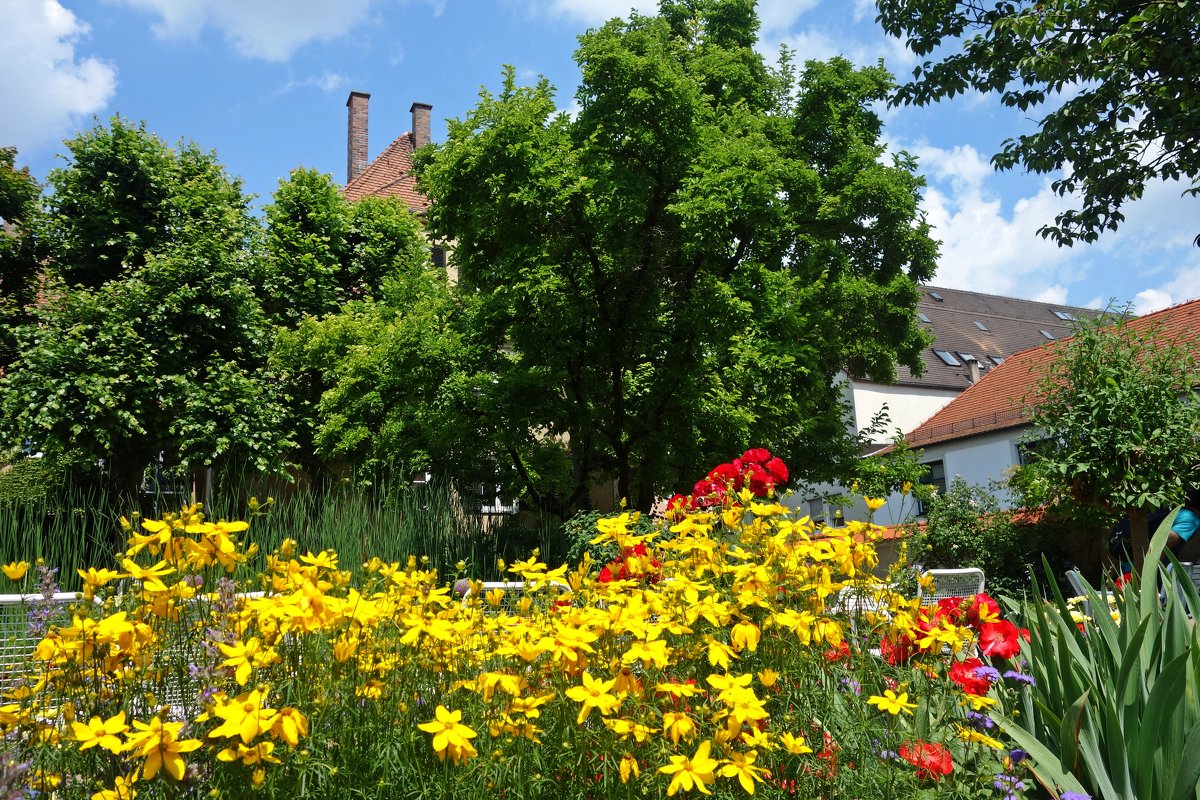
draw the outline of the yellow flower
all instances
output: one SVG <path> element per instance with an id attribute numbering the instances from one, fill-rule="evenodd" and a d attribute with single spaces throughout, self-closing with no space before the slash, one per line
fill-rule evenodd
<path id="1" fill-rule="evenodd" d="M 965 741 L 969 742 L 982 744 L 993 749 L 1000 750 L 1004 748 L 1003 743 L 978 731 L 961 726 L 956 725 L 958 736 Z"/>
<path id="2" fill-rule="evenodd" d="M 631 775 L 634 777 L 640 777 L 640 768 L 635 758 L 630 753 L 625 753 L 622 758 L 619 767 L 619 771 L 622 783 L 627 784 Z"/>
<path id="3" fill-rule="evenodd" d="M 761 638 L 761 630 L 750 621 L 744 620 L 733 627 L 730 633 L 730 639 L 736 651 L 740 652 L 744 650 L 755 652 Z"/>
<path id="4" fill-rule="evenodd" d="M 127 777 L 123 776 L 117 776 L 112 789 L 105 789 L 91 795 L 91 800 L 133 800 L 138 795 L 134 786 L 136 779 L 136 775 Z"/>
<path id="5" fill-rule="evenodd" d="M 432 745 L 440 760 L 445 760 L 447 753 L 456 764 L 478 754 L 469 740 L 477 736 L 475 731 L 461 723 L 461 710 L 450 711 L 442 704 L 435 709 L 435 720 L 417 725 L 420 730 L 434 735 Z"/>
<path id="6" fill-rule="evenodd" d="M 769 771 L 753 765 L 757 755 L 757 751 L 752 750 L 746 753 L 733 753 L 730 762 L 721 767 L 718 774 L 723 777 L 736 777 L 744 790 L 752 796 L 755 791 L 755 781 L 761 782 L 764 775 L 770 777 Z"/>
<path id="7" fill-rule="evenodd" d="M 766 668 L 757 673 L 760 682 L 764 687 L 769 688 L 773 687 L 776 683 L 780 673 L 772 669 Z"/>
<path id="8" fill-rule="evenodd" d="M 681 738 L 689 741 L 696 731 L 696 723 L 684 712 L 665 712 L 663 716 L 663 729 L 676 745 Z"/>
<path id="9" fill-rule="evenodd" d="M 88 724 L 76 721 L 71 724 L 75 739 L 81 743 L 80 751 L 98 746 L 115 754 L 121 753 L 123 745 L 118 736 L 128 731 L 125 712 L 121 711 L 117 715 L 103 721 L 97 716 L 92 717 Z"/>
<path id="10" fill-rule="evenodd" d="M 874 512 L 880 509 L 886 502 L 885 498 L 871 498 L 863 497 L 864 501 L 870 511 Z"/>
<path id="11" fill-rule="evenodd" d="M 569 698 L 583 704 L 577 719 L 577 724 L 582 724 L 589 714 L 592 708 L 597 708 L 604 717 L 613 713 L 620 704 L 620 699 L 611 693 L 615 684 L 615 680 L 601 681 L 594 679 L 586 670 L 583 674 L 583 686 L 578 686 L 568 689 L 566 693 Z"/>
<path id="12" fill-rule="evenodd" d="M 29 562 L 24 561 L 14 562 L 1 566 L 0 568 L 9 579 L 13 581 L 20 581 L 25 575 L 30 566 Z"/>
<path id="13" fill-rule="evenodd" d="M 686 756 L 671 756 L 671 764 L 659 768 L 658 773 L 672 775 L 667 794 L 672 797 L 681 789 L 689 791 L 696 787 L 702 794 L 712 794 L 707 786 L 715 782 L 714 772 L 719 763 L 709 756 L 711 745 L 710 740 L 705 740 L 699 746 L 695 754 L 690 758 Z"/>
<path id="14" fill-rule="evenodd" d="M 789 732 L 784 732 L 778 736 L 780 742 L 789 753 L 796 755 L 800 755 L 814 752 L 808 745 L 803 736 L 795 736 Z"/>
<path id="15" fill-rule="evenodd" d="M 878 707 L 881 711 L 885 711 L 895 716 L 902 712 L 911 714 L 911 709 L 916 708 L 916 704 L 908 702 L 908 692 L 901 692 L 898 696 L 892 689 L 886 689 L 883 696 L 875 695 L 868 698 L 867 703 Z"/>
<path id="16" fill-rule="evenodd" d="M 146 758 L 142 770 L 142 778 L 149 780 L 156 776 L 161 768 L 176 780 L 182 780 L 186 768 L 186 764 L 181 754 L 193 751 L 201 747 L 202 743 L 198 740 L 192 739 L 181 741 L 177 739 L 184 726 L 183 722 L 164 723 L 157 715 L 150 723 L 133 722 L 137 732 L 129 735 L 124 749 Z"/>
<path id="17" fill-rule="evenodd" d="M 222 724 L 208 733 L 209 738 L 222 737 L 230 738 L 240 737 L 243 743 L 247 745 L 263 732 L 270 730 L 276 722 L 277 711 L 264 707 L 267 698 L 264 692 L 256 690 L 236 696 L 232 701 L 220 696 L 209 714 L 223 720 Z"/>

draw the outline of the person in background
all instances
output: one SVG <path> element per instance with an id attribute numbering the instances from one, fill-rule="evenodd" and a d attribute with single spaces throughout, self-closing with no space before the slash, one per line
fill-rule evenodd
<path id="1" fill-rule="evenodd" d="M 1182 556 L 1183 550 L 1191 542 L 1200 541 L 1196 536 L 1196 532 L 1200 525 L 1200 487 L 1192 487 L 1187 492 L 1184 503 L 1177 513 L 1172 525 L 1167 541 L 1167 546 L 1180 560 L 1184 560 Z"/>

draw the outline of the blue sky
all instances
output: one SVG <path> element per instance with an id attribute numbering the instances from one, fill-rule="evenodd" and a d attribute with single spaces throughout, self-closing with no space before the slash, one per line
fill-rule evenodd
<path id="1" fill-rule="evenodd" d="M 137 120 L 171 143 L 185 137 L 216 151 L 227 168 L 264 202 L 289 170 L 304 164 L 346 179 L 346 96 L 351 89 L 370 92 L 370 156 L 410 127 L 409 107 L 414 100 L 433 104 L 433 140 L 444 137 L 445 119 L 464 116 L 482 88 L 497 89 L 503 64 L 512 64 L 523 82 L 545 75 L 558 89 L 560 106 L 569 110 L 579 75 L 572 59 L 578 33 L 632 7 L 651 13 L 657 3 L 626 0 L 61 0 L 0 0 L 0 145 L 19 146 L 18 162 L 40 179 L 60 161 L 63 139 L 115 113 Z M 1200 296 L 1200 249 L 1190 244 L 1200 229 L 1200 200 L 1180 198 L 1180 185 L 1151 184 L 1144 199 L 1128 208 L 1125 228 L 1094 243 L 1063 250 L 1034 235 L 1066 203 L 1048 189 L 1054 176 L 994 173 L 987 161 L 1004 139 L 1032 129 L 1033 121 L 984 95 L 967 95 L 931 108 L 884 109 L 885 133 L 891 147 L 915 153 L 929 182 L 924 206 L 943 244 L 936 284 L 1081 306 L 1133 301 L 1141 313 Z M 895 74 L 908 75 L 917 61 L 900 43 L 881 34 L 870 0 L 760 0 L 761 50 L 772 58 L 782 43 L 795 49 L 799 60 L 842 54 L 859 64 L 883 60 Z"/>

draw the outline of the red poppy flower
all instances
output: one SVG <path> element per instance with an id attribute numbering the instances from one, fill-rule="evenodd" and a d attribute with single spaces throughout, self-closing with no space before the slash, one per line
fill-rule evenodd
<path id="1" fill-rule="evenodd" d="M 606 566 L 600 570 L 597 581 L 602 583 L 611 582 L 613 579 L 613 575 L 609 566 Z"/>
<path id="2" fill-rule="evenodd" d="M 956 597 L 939 599 L 931 619 L 935 621 L 943 618 L 957 625 L 961 624 L 967 612 L 964 611 L 963 606 L 964 602 L 962 598 Z"/>
<path id="3" fill-rule="evenodd" d="M 719 465 L 711 470 L 707 476 L 708 481 L 721 486 L 725 486 L 732 482 L 736 483 L 740 476 L 738 467 L 731 463 L 725 463 Z"/>
<path id="4" fill-rule="evenodd" d="M 907 663 L 918 649 L 912 639 L 902 635 L 893 642 L 889 637 L 884 637 L 880 643 L 881 656 L 892 666 Z"/>
<path id="5" fill-rule="evenodd" d="M 1012 658 L 1019 653 L 1021 633 L 1013 623 L 1006 620 L 993 623 L 984 623 L 979 626 L 979 647 L 986 656 L 1008 659 Z"/>
<path id="6" fill-rule="evenodd" d="M 990 684 L 986 678 L 981 678 L 976 675 L 976 670 L 980 667 L 984 666 L 981 660 L 976 657 L 953 663 L 949 675 L 950 679 L 962 687 L 963 691 L 967 694 L 982 696 L 987 694 Z"/>
<path id="7" fill-rule="evenodd" d="M 665 515 L 668 520 L 675 521 L 681 520 L 685 515 L 688 510 L 692 510 L 696 507 L 695 502 L 691 497 L 680 494 L 676 494 L 668 500 L 666 508 Z"/>
<path id="8" fill-rule="evenodd" d="M 900 757 L 917 766 L 917 778 L 940 781 L 942 777 L 951 774 L 954 768 L 950 753 L 941 743 L 918 742 L 914 744 L 905 742 L 898 750 Z"/>
<path id="9" fill-rule="evenodd" d="M 765 448 L 753 448 L 745 451 L 742 456 L 743 462 L 750 462 L 762 464 L 771 459 L 771 454 L 769 450 Z"/>
<path id="10" fill-rule="evenodd" d="M 776 484 L 786 483 L 789 476 L 788 468 L 782 460 L 776 457 L 769 460 L 765 463 L 765 469 L 774 477 Z"/>

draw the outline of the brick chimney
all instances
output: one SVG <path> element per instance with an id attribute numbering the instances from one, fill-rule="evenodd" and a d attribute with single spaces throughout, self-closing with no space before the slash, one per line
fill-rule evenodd
<path id="1" fill-rule="evenodd" d="M 351 91 L 347 100 L 348 116 L 347 160 L 347 184 L 368 167 L 368 105 L 370 93 Z"/>
<path id="2" fill-rule="evenodd" d="M 431 138 L 430 117 L 432 106 L 426 103 L 414 102 L 410 109 L 412 116 L 412 135 L 414 151 L 429 143 Z"/>

